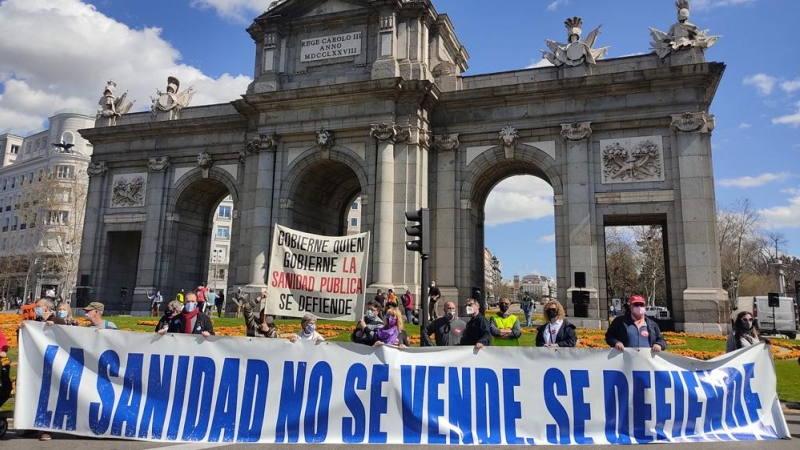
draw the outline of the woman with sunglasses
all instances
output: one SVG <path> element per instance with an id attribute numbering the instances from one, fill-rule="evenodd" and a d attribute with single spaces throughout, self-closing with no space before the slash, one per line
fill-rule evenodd
<path id="1" fill-rule="evenodd" d="M 576 327 L 565 319 L 565 312 L 562 305 L 558 301 L 550 300 L 543 307 L 545 317 L 548 321 L 537 328 L 537 333 L 535 343 L 536 347 L 576 347 L 577 339 Z"/>
<path id="2" fill-rule="evenodd" d="M 726 352 L 730 352 L 756 344 L 763 340 L 769 344 L 769 340 L 760 338 L 757 330 L 755 326 L 752 314 L 747 311 L 742 311 L 737 314 L 733 329 L 727 340 L 726 347 Z"/>

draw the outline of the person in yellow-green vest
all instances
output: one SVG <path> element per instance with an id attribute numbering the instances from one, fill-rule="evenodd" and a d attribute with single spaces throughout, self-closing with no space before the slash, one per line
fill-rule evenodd
<path id="1" fill-rule="evenodd" d="M 492 336 L 492 346 L 515 346 L 519 345 L 519 339 L 521 335 L 521 329 L 520 322 L 517 316 L 509 313 L 510 301 L 508 298 L 501 298 L 499 304 L 500 312 L 490 317 L 490 333 Z"/>

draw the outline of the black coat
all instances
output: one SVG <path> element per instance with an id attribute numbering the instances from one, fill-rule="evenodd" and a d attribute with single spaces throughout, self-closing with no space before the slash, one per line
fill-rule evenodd
<path id="1" fill-rule="evenodd" d="M 556 335 L 556 344 L 560 347 L 574 347 L 577 343 L 577 338 L 576 327 L 565 319 L 564 320 Z M 538 347 L 543 347 L 546 343 L 544 335 L 546 331 L 549 322 L 542 325 L 537 328 L 537 335 L 535 341 L 535 345 Z"/>

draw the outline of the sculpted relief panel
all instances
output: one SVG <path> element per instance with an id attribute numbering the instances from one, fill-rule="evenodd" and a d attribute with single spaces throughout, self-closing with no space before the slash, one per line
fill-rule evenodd
<path id="1" fill-rule="evenodd" d="M 662 181 L 665 179 L 664 170 L 662 136 L 647 136 L 643 137 L 605 140 L 600 140 L 602 181 L 603 184 Z"/>
<path id="2" fill-rule="evenodd" d="M 130 174 L 118 174 L 113 177 L 111 203 L 111 208 L 132 207 L 145 206 L 145 192 L 147 181 L 147 173 L 132 173 Z"/>

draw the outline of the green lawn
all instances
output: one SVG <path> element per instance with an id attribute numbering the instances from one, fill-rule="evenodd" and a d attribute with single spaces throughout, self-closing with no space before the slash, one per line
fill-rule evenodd
<path id="1" fill-rule="evenodd" d="M 777 389 L 779 397 L 782 401 L 793 402 L 800 402 L 800 377 L 800 366 L 796 359 L 790 360 L 776 360 L 775 365 L 778 382 Z M 670 347 L 674 349 L 690 349 L 698 351 L 714 352 L 724 350 L 725 340 L 719 340 L 689 337 L 680 337 L 686 340 L 686 345 Z M 137 325 L 137 322 L 145 320 L 157 320 L 156 318 L 138 317 L 110 317 L 109 320 L 113 321 L 118 327 L 138 331 L 153 332 L 153 325 Z M 215 328 L 227 331 L 236 331 L 231 329 L 225 330 L 225 327 L 240 327 L 243 323 L 243 319 L 231 318 L 219 318 L 213 317 Z M 524 333 L 520 340 L 522 346 L 534 346 L 535 333 Z M 349 341 L 351 331 L 340 331 L 338 336 L 328 339 L 332 341 Z M 277 325 L 287 331 L 288 326 L 298 324 L 298 320 L 276 320 Z M 419 326 L 407 325 L 406 330 L 409 336 L 419 336 Z M 14 399 L 12 398 L 2 407 L 0 411 L 9 411 L 13 410 Z M 322 325 L 328 324 L 341 326 L 342 322 L 320 320 L 317 324 Z M 17 349 L 11 349 L 9 353 L 12 360 L 17 361 Z M 12 377 L 15 376 L 16 369 L 12 367 Z"/>

